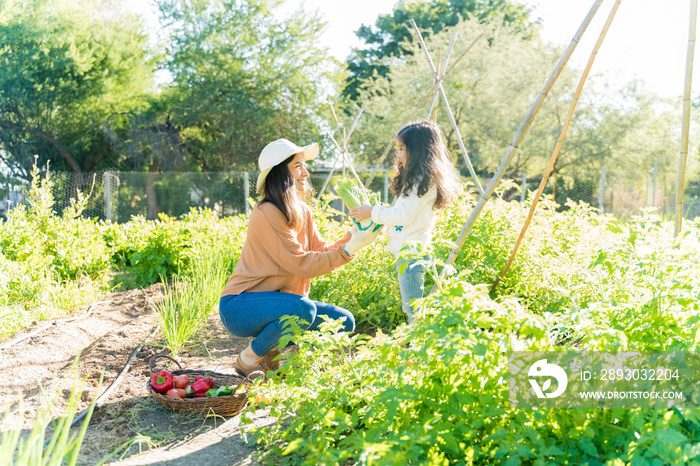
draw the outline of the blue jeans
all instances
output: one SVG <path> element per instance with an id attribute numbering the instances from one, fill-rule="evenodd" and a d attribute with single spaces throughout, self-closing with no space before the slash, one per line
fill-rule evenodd
<path id="1" fill-rule="evenodd" d="M 398 275 L 398 280 L 402 303 L 403 312 L 408 316 L 409 323 L 413 322 L 415 309 L 411 302 L 415 299 L 423 298 L 426 266 L 417 260 L 400 260 L 395 265 Z M 402 264 L 406 264 L 405 270 L 401 273 Z"/>
<path id="2" fill-rule="evenodd" d="M 317 330 L 322 320 L 318 317 L 324 315 L 334 319 L 345 317 L 344 330 L 350 332 L 354 330 L 355 324 L 354 316 L 348 310 L 329 304 L 311 300 L 303 296 L 282 292 L 250 292 L 237 295 L 230 295 L 222 297 L 220 301 L 219 312 L 222 323 L 229 332 L 239 337 L 255 337 L 251 344 L 253 350 L 258 356 L 263 356 L 272 349 L 277 347 L 283 332 L 283 324 L 281 317 L 286 315 L 295 316 L 309 323 L 307 330 Z"/>

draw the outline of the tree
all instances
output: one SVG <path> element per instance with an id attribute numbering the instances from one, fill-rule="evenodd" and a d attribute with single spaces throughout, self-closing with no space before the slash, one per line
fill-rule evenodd
<path id="1" fill-rule="evenodd" d="M 507 0 L 431 0 L 429 1 L 401 1 L 394 9 L 393 14 L 379 16 L 373 27 L 363 24 L 355 34 L 366 43 L 368 47 L 354 49 L 347 62 L 349 73 L 343 93 L 344 98 L 354 102 L 359 101 L 360 91 L 378 79 L 387 78 L 389 69 L 385 59 L 410 55 L 415 49 L 413 42 L 413 32 L 408 21 L 413 19 L 425 38 L 448 27 L 453 27 L 461 21 L 473 19 L 479 21 L 493 20 L 505 25 L 511 25 L 520 31 L 533 31 L 529 17 L 530 10 L 524 5 Z"/>
<path id="2" fill-rule="evenodd" d="M 73 2 L 65 0 L 6 0 L 0 8 L 0 144 L 0 157 L 15 175 L 28 179 L 35 154 L 39 155 L 39 165 L 50 158 L 53 169 L 79 172 L 114 166 L 119 163 L 119 157 L 113 153 L 101 127 L 111 114 L 131 110 L 147 103 L 146 98 L 152 88 L 152 61 L 146 49 L 147 37 L 138 18 L 124 12 L 118 3 Z"/>
<path id="3" fill-rule="evenodd" d="M 173 124 L 179 128 L 183 143 L 202 170 L 254 169 L 260 150 L 270 141 L 284 137 L 301 144 L 317 141 L 322 123 L 327 117 L 327 106 L 323 105 L 331 63 L 327 50 L 318 45 L 323 23 L 317 18 L 298 14 L 287 20 L 277 20 L 271 13 L 278 2 L 263 0 L 163 0 L 159 2 L 161 18 L 169 33 L 168 58 L 162 65 L 172 76 L 172 85 L 164 91 Z"/>

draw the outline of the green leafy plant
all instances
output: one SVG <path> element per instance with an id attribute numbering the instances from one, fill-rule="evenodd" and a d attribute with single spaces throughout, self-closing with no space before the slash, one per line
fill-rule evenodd
<path id="1" fill-rule="evenodd" d="M 120 280 L 136 286 L 148 286 L 159 281 L 163 277 L 166 281 L 189 265 L 189 251 L 191 239 L 191 234 L 186 225 L 174 218 L 160 213 L 158 220 L 150 221 L 141 216 L 133 217 L 131 221 L 126 224 L 114 226 L 108 229 L 115 263 L 126 275 Z"/>
<path id="2" fill-rule="evenodd" d="M 227 255 L 223 247 L 213 250 L 202 250 L 192 259 L 193 267 L 188 275 L 181 274 L 171 284 L 164 281 L 165 293 L 165 298 L 154 305 L 156 316 L 169 344 L 170 351 L 174 357 L 184 347 L 187 342 L 207 320 L 212 311 L 217 305 L 226 280 L 229 276 L 233 267 L 231 257 Z"/>
<path id="3" fill-rule="evenodd" d="M 53 182 L 49 171 L 42 177 L 36 165 L 32 169 L 32 182 L 29 192 L 29 206 L 19 205 L 9 211 L 5 222 L 0 223 L 0 309 L 0 338 L 6 337 L 36 321 L 63 315 L 103 295 L 109 287 L 110 263 L 110 251 L 102 235 L 99 224 L 94 220 L 80 217 L 87 197 L 80 192 L 76 201 L 60 216 L 55 213 L 52 192 Z"/>
<path id="4" fill-rule="evenodd" d="M 700 230 L 692 223 L 680 239 L 672 240 L 672 225 L 654 216 L 641 216 L 624 223 L 600 216 L 584 205 L 570 204 L 564 213 L 546 199 L 513 267 L 494 295 L 489 295 L 490 284 L 505 263 L 528 206 L 495 199 L 485 209 L 455 262 L 455 274 L 442 280 L 436 292 L 420 302 L 424 318 L 410 327 L 384 321 L 390 333 L 378 330 L 373 338 L 339 333 L 339 324 L 326 324 L 319 333 L 308 332 L 292 337 L 299 347 L 281 371 L 282 377 L 256 389 L 280 422 L 253 431 L 268 463 L 315 464 L 493 464 L 596 464 L 620 462 L 635 464 L 687 464 L 698 460 L 699 419 L 695 408 L 663 410 L 640 409 L 520 410 L 508 402 L 507 367 L 508 351 L 587 350 L 696 350 L 700 341 L 697 274 L 700 267 Z M 386 295 L 392 290 L 375 291 L 373 280 L 393 268 L 393 258 L 384 257 L 382 265 L 372 260 L 382 255 L 381 247 L 365 249 L 356 260 L 321 280 L 322 291 L 365 318 L 365 310 L 349 305 L 350 298 L 331 294 L 336 286 L 357 302 L 377 292 Z M 417 251 L 436 264 L 447 255 L 474 201 L 465 195 L 459 202 L 438 214 L 433 250 Z M 379 304 L 370 315 L 379 319 L 391 315 L 397 307 Z"/>

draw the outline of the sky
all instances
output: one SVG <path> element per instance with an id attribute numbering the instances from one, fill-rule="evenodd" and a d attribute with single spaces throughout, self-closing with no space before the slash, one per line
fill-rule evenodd
<path id="1" fill-rule="evenodd" d="M 664 97 L 675 97 L 683 94 L 690 11 L 690 0 L 622 0 L 614 20 L 593 65 L 592 74 L 603 74 L 614 87 L 620 87 L 634 78 L 645 82 L 646 89 Z M 363 24 L 373 24 L 378 15 L 390 13 L 395 5 L 396 0 L 286 0 L 278 14 L 284 16 L 302 7 L 308 11 L 319 11 L 328 24 L 322 38 L 323 42 L 339 60 L 344 60 L 352 48 L 363 45 L 353 33 Z M 533 15 L 542 19 L 544 40 L 563 46 L 568 45 L 594 3 L 594 0 L 519 0 L 534 9 Z M 572 62 L 583 67 L 588 58 L 615 0 L 604 0 L 572 58 Z M 700 59 L 694 70 L 693 89 L 697 94 L 700 84 Z M 465 49 L 471 39 L 463 38 Z"/>
<path id="2" fill-rule="evenodd" d="M 615 88 L 619 88 L 633 79 L 644 81 L 647 90 L 663 97 L 680 97 L 683 93 L 691 0 L 622 0 L 620 6 L 592 68 L 592 75 L 601 75 Z M 284 0 L 276 14 L 281 18 L 301 8 L 307 11 L 318 11 L 328 24 L 321 39 L 339 61 L 344 61 L 352 48 L 362 46 L 362 42 L 353 34 L 362 24 L 373 25 L 379 14 L 389 14 L 397 2 L 393 0 Z M 513 0 L 533 8 L 533 17 L 540 17 L 543 25 L 542 34 L 545 40 L 561 46 L 568 46 L 595 0 Z M 588 60 L 589 56 L 615 0 L 604 0 L 571 59 L 573 63 L 582 68 Z M 134 10 L 145 15 L 153 28 L 157 23 L 152 6 L 142 0 L 128 0 Z M 700 57 L 693 73 L 693 94 L 700 92 Z M 466 48 L 472 38 L 460 38 L 457 44 Z"/>

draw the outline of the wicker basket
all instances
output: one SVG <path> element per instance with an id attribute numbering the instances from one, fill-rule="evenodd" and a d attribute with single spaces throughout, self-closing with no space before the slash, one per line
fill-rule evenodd
<path id="1" fill-rule="evenodd" d="M 237 374 L 226 374 L 202 370 L 183 370 L 178 362 L 166 355 L 154 355 L 149 361 L 151 376 L 146 384 L 149 394 L 164 406 L 174 411 L 193 415 L 204 416 L 212 414 L 223 416 L 234 416 L 241 412 L 248 400 L 247 392 L 252 382 L 250 378 L 241 376 Z M 192 382 L 197 375 L 212 377 L 215 389 L 221 386 L 235 386 L 233 393 L 227 396 L 191 398 L 174 398 L 155 392 L 151 386 L 150 380 L 155 372 L 153 366 L 153 361 L 160 358 L 166 358 L 176 363 L 179 369 L 171 372 L 174 376 L 181 375 L 187 375 Z"/>

